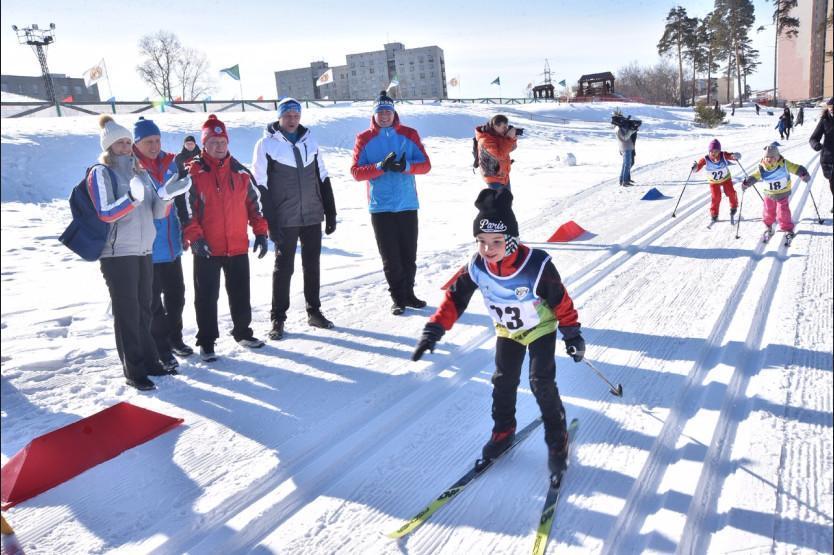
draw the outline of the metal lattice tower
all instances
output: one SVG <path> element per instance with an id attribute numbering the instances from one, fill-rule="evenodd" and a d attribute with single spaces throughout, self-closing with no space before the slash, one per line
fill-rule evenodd
<path id="1" fill-rule="evenodd" d="M 46 55 L 44 47 L 54 43 L 54 34 L 55 24 L 50 22 L 49 29 L 40 30 L 37 24 L 33 24 L 29 27 L 19 28 L 15 25 L 11 27 L 17 34 L 19 43 L 32 46 L 37 56 L 41 69 L 48 97 L 52 103 L 58 106 L 53 84 L 48 68 Z"/>
<path id="2" fill-rule="evenodd" d="M 544 75 L 544 84 L 551 84 L 551 71 L 548 59 L 545 59 L 545 63 L 543 75 Z"/>

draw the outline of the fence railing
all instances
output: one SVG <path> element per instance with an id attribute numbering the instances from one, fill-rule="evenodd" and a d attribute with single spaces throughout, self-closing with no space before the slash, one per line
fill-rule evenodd
<path id="1" fill-rule="evenodd" d="M 58 102 L 59 107 L 47 101 L 17 102 L 0 102 L 0 117 L 5 118 L 36 117 L 65 117 L 106 114 L 138 114 L 150 111 L 158 111 L 176 113 L 217 113 L 231 111 L 277 111 L 278 99 L 270 100 L 223 100 L 173 101 L 167 102 L 155 101 L 73 102 Z M 520 97 L 483 97 L 485 98 L 409 99 L 395 99 L 396 103 L 417 105 L 462 104 L 480 104 L 515 105 L 539 103 L 584 102 L 639 102 L 643 100 L 619 97 L 534 98 Z M 341 105 L 354 105 L 371 104 L 374 100 L 342 100 L 298 99 L 306 107 L 314 106 L 321 107 Z"/>

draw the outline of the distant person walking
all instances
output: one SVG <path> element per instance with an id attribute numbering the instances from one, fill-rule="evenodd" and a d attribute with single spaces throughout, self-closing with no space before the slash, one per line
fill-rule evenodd
<path id="1" fill-rule="evenodd" d="M 754 103 L 756 115 L 758 116 L 760 113 L 760 107 L 758 103 L 756 103 L 755 105 Z"/>
<path id="2" fill-rule="evenodd" d="M 353 153 L 352 175 L 356 181 L 367 181 L 369 206 L 372 224 L 393 304 L 390 311 L 395 315 L 402 315 L 407 307 L 424 308 L 427 302 L 416 297 L 414 293 L 418 231 L 418 203 L 415 175 L 426 174 L 431 170 L 431 163 L 417 131 L 401 124 L 393 101 L 385 91 L 381 91 L 375 103 L 370 128 L 357 135 Z"/>
<path id="3" fill-rule="evenodd" d="M 795 126 L 799 126 L 803 125 L 804 121 L 804 107 L 800 106 L 798 110 L 797 116 L 795 120 Z"/>

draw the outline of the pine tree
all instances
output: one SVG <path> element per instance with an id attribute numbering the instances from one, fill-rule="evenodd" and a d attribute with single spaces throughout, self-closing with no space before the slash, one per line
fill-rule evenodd
<path id="1" fill-rule="evenodd" d="M 751 0 L 715 0 L 715 11 L 725 22 L 729 31 L 727 38 L 731 49 L 728 58 L 728 78 L 730 73 L 731 65 L 735 70 L 737 79 L 740 107 L 743 103 L 742 74 L 741 60 L 744 41 L 748 39 L 750 31 L 755 21 L 755 10 Z"/>
<path id="2" fill-rule="evenodd" d="M 666 21 L 666 25 L 663 35 L 657 45 L 659 55 L 668 55 L 675 50 L 678 61 L 678 85 L 680 106 L 685 106 L 685 96 L 683 84 L 683 67 L 684 51 L 688 42 L 693 32 L 693 19 L 688 17 L 685 7 L 677 6 L 669 11 Z"/>

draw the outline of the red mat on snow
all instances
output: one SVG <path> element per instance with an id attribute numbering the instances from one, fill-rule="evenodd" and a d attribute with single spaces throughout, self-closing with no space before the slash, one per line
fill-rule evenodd
<path id="1" fill-rule="evenodd" d="M 581 236 L 586 230 L 573 221 L 571 220 L 560 226 L 546 242 L 569 242 Z"/>
<path id="2" fill-rule="evenodd" d="M 36 438 L 12 457 L 2 469 L 0 491 L 3 511 L 64 482 L 101 463 L 113 458 L 126 450 L 148 441 L 180 425 L 184 419 L 171 417 L 126 403 L 122 402 L 79 421 Z"/>

